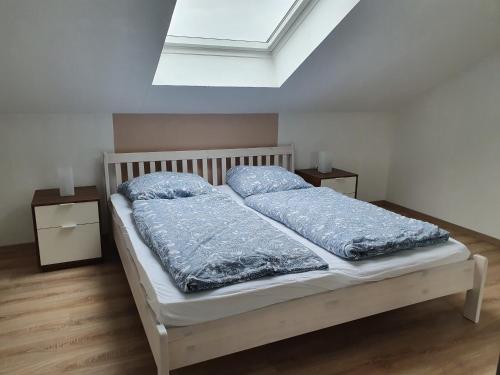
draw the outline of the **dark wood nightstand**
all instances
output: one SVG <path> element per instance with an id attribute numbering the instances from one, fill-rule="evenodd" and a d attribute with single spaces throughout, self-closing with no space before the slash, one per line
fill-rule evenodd
<path id="1" fill-rule="evenodd" d="M 36 190 L 31 204 L 32 208 L 33 221 L 39 264 L 42 270 L 49 270 L 81 265 L 98 261 L 102 258 L 100 227 L 100 204 L 101 196 L 94 185 L 87 187 L 75 187 L 75 196 L 59 196 L 59 189 Z"/>
<path id="2" fill-rule="evenodd" d="M 296 170 L 295 173 L 302 177 L 306 181 L 317 187 L 329 187 L 336 191 L 351 197 L 357 198 L 358 175 L 354 173 L 338 169 L 334 169 L 329 173 L 321 173 L 316 169 L 303 169 L 301 170 Z"/>

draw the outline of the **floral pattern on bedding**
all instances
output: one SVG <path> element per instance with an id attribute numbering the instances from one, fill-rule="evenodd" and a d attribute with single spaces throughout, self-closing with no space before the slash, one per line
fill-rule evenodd
<path id="1" fill-rule="evenodd" d="M 432 224 L 402 216 L 365 202 L 342 195 L 329 188 L 322 187 L 255 195 L 245 199 L 245 204 L 263 214 L 279 222 L 332 253 L 340 257 L 351 260 L 357 260 L 390 253 L 401 250 L 412 249 L 444 242 L 449 239 L 449 233 Z"/>
<path id="2" fill-rule="evenodd" d="M 308 183 L 301 177 L 280 166 L 234 166 L 226 173 L 226 183 L 242 197 L 247 197 L 251 195 L 274 192 L 296 189 L 300 189 L 312 187 L 312 185 Z"/>
<path id="3" fill-rule="evenodd" d="M 184 292 L 193 292 L 221 287 L 262 277 L 281 274 L 303 272 L 328 268 L 328 264 L 313 252 L 275 228 L 255 213 L 233 201 L 230 197 L 221 193 L 212 193 L 188 198 L 169 200 L 138 200 L 133 203 L 133 217 L 137 228 L 145 242 L 156 255 L 177 286 Z"/>
<path id="4" fill-rule="evenodd" d="M 197 175 L 189 173 L 167 172 L 156 172 L 134 178 L 119 185 L 118 192 L 124 195 L 131 201 L 139 200 L 158 199 L 172 199 L 189 197 L 203 194 L 212 193 L 216 191 L 214 187 L 201 177 Z"/>

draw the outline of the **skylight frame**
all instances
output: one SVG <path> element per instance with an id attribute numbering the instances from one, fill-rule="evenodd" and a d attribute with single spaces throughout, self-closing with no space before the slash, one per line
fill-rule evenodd
<path id="1" fill-rule="evenodd" d="M 296 0 L 275 28 L 266 42 L 239 40 L 193 37 L 167 35 L 164 46 L 164 50 L 181 50 L 185 48 L 205 50 L 247 51 L 262 52 L 271 52 L 305 9 L 316 0 Z"/>
<path id="2" fill-rule="evenodd" d="M 342 21 L 361 0 L 306 0 L 296 4 L 303 6 L 292 14 L 293 19 L 287 22 L 282 22 L 281 27 L 276 29 L 274 40 L 270 40 L 266 49 L 253 49 L 248 46 L 207 46 L 203 43 L 198 47 L 188 44 L 164 44 L 152 84 L 156 86 L 203 87 L 242 87 L 277 88 L 282 86 L 308 57 Z M 274 19 L 273 23 L 268 25 L 274 26 L 278 19 Z M 266 32 L 266 38 L 270 31 L 269 27 Z"/>

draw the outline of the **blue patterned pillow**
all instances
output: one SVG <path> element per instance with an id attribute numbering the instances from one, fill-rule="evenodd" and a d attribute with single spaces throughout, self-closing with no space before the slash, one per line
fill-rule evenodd
<path id="1" fill-rule="evenodd" d="M 312 187 L 312 185 L 306 182 L 299 176 L 279 166 L 234 166 L 226 173 L 226 183 L 241 196 L 245 198 L 252 195 L 265 193 L 292 190 Z"/>
<path id="2" fill-rule="evenodd" d="M 208 182 L 198 175 L 188 173 L 166 172 L 157 172 L 155 173 L 147 174 L 122 183 L 118 188 L 118 192 L 124 195 L 131 201 L 139 200 L 158 199 L 172 199 L 195 196 L 215 192 L 217 191 Z"/>

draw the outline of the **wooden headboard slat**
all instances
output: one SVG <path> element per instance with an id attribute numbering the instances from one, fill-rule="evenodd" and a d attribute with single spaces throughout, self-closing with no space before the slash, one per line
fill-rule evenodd
<path id="1" fill-rule="evenodd" d="M 156 163 L 160 165 L 162 171 L 170 170 L 176 172 L 194 173 L 200 175 L 208 181 L 212 180 L 212 185 L 219 185 L 219 181 L 224 185 L 226 171 L 236 165 L 254 165 L 254 156 L 257 161 L 257 165 L 279 165 L 294 172 L 294 157 L 293 144 L 284 146 L 251 148 L 231 149 L 223 149 L 180 151 L 125 153 L 104 153 L 104 159 L 106 194 L 108 201 L 111 194 L 115 192 L 119 184 L 134 177 L 134 173 L 140 175 L 151 173 L 157 170 Z M 198 160 L 201 160 L 201 168 L 198 168 Z M 126 176 L 121 172 L 127 170 Z M 271 163 L 271 156 L 274 162 Z M 167 168 L 169 163 L 171 167 Z"/>

